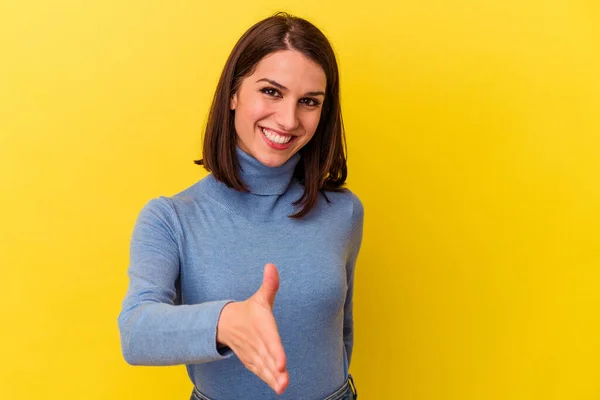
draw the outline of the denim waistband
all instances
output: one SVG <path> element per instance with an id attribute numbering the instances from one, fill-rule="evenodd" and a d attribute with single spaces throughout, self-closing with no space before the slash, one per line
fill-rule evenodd
<path id="1" fill-rule="evenodd" d="M 357 400 L 358 396 L 354 382 L 352 377 L 349 373 L 349 377 L 343 385 L 332 394 L 325 398 L 324 400 Z M 212 400 L 203 394 L 195 387 L 193 389 L 192 395 L 190 400 Z"/>

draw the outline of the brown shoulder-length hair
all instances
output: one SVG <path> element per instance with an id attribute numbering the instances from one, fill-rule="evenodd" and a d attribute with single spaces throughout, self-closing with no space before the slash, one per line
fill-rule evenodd
<path id="1" fill-rule="evenodd" d="M 301 159 L 295 168 L 294 175 L 304 186 L 304 194 L 292 205 L 302 205 L 302 210 L 288 217 L 298 219 L 304 217 L 316 204 L 320 192 L 329 203 L 325 191 L 346 191 L 343 187 L 347 177 L 346 153 L 347 149 L 341 111 L 338 67 L 334 52 L 328 40 L 320 30 L 308 21 L 280 12 L 257 23 L 244 33 L 234 47 L 227 61 L 218 83 L 209 114 L 203 142 L 203 159 L 194 161 L 212 173 L 217 180 L 238 191 L 249 192 L 248 188 L 238 174 L 239 166 L 236 151 L 237 137 L 234 125 L 234 111 L 230 109 L 230 100 L 239 88 L 243 79 L 252 74 L 258 62 L 271 53 L 283 50 L 296 50 L 321 66 L 326 74 L 326 92 L 318 126 L 314 135 L 308 143 L 300 149 Z"/>

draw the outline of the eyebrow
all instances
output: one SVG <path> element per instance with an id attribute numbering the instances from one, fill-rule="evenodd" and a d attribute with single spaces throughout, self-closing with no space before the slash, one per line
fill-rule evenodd
<path id="1" fill-rule="evenodd" d="M 262 81 L 267 82 L 280 89 L 285 91 L 289 91 L 289 89 L 281 84 L 275 81 L 265 78 L 263 78 L 256 81 L 256 83 L 257 83 Z M 316 91 L 312 92 L 308 92 L 304 94 L 307 96 L 317 96 L 322 95 L 320 96 L 325 96 L 325 92 L 321 91 Z"/>

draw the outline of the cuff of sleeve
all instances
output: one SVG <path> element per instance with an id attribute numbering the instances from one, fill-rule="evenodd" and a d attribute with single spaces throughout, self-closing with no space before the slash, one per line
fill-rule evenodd
<path id="1" fill-rule="evenodd" d="M 204 346 L 206 353 L 211 360 L 215 361 L 231 357 L 234 353 L 229 347 L 217 348 L 217 328 L 219 319 L 222 311 L 225 306 L 235 300 L 220 300 L 216 301 L 210 302 L 210 327 L 211 331 L 207 338 L 208 342 L 204 343 Z"/>

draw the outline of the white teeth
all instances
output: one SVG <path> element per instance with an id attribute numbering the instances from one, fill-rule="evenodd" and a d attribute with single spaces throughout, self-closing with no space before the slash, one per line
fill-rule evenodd
<path id="1" fill-rule="evenodd" d="M 271 131 L 264 128 L 262 128 L 262 131 L 265 136 L 270 140 L 275 143 L 281 144 L 285 144 L 289 142 L 292 138 L 291 136 L 288 137 L 279 135 Z"/>

